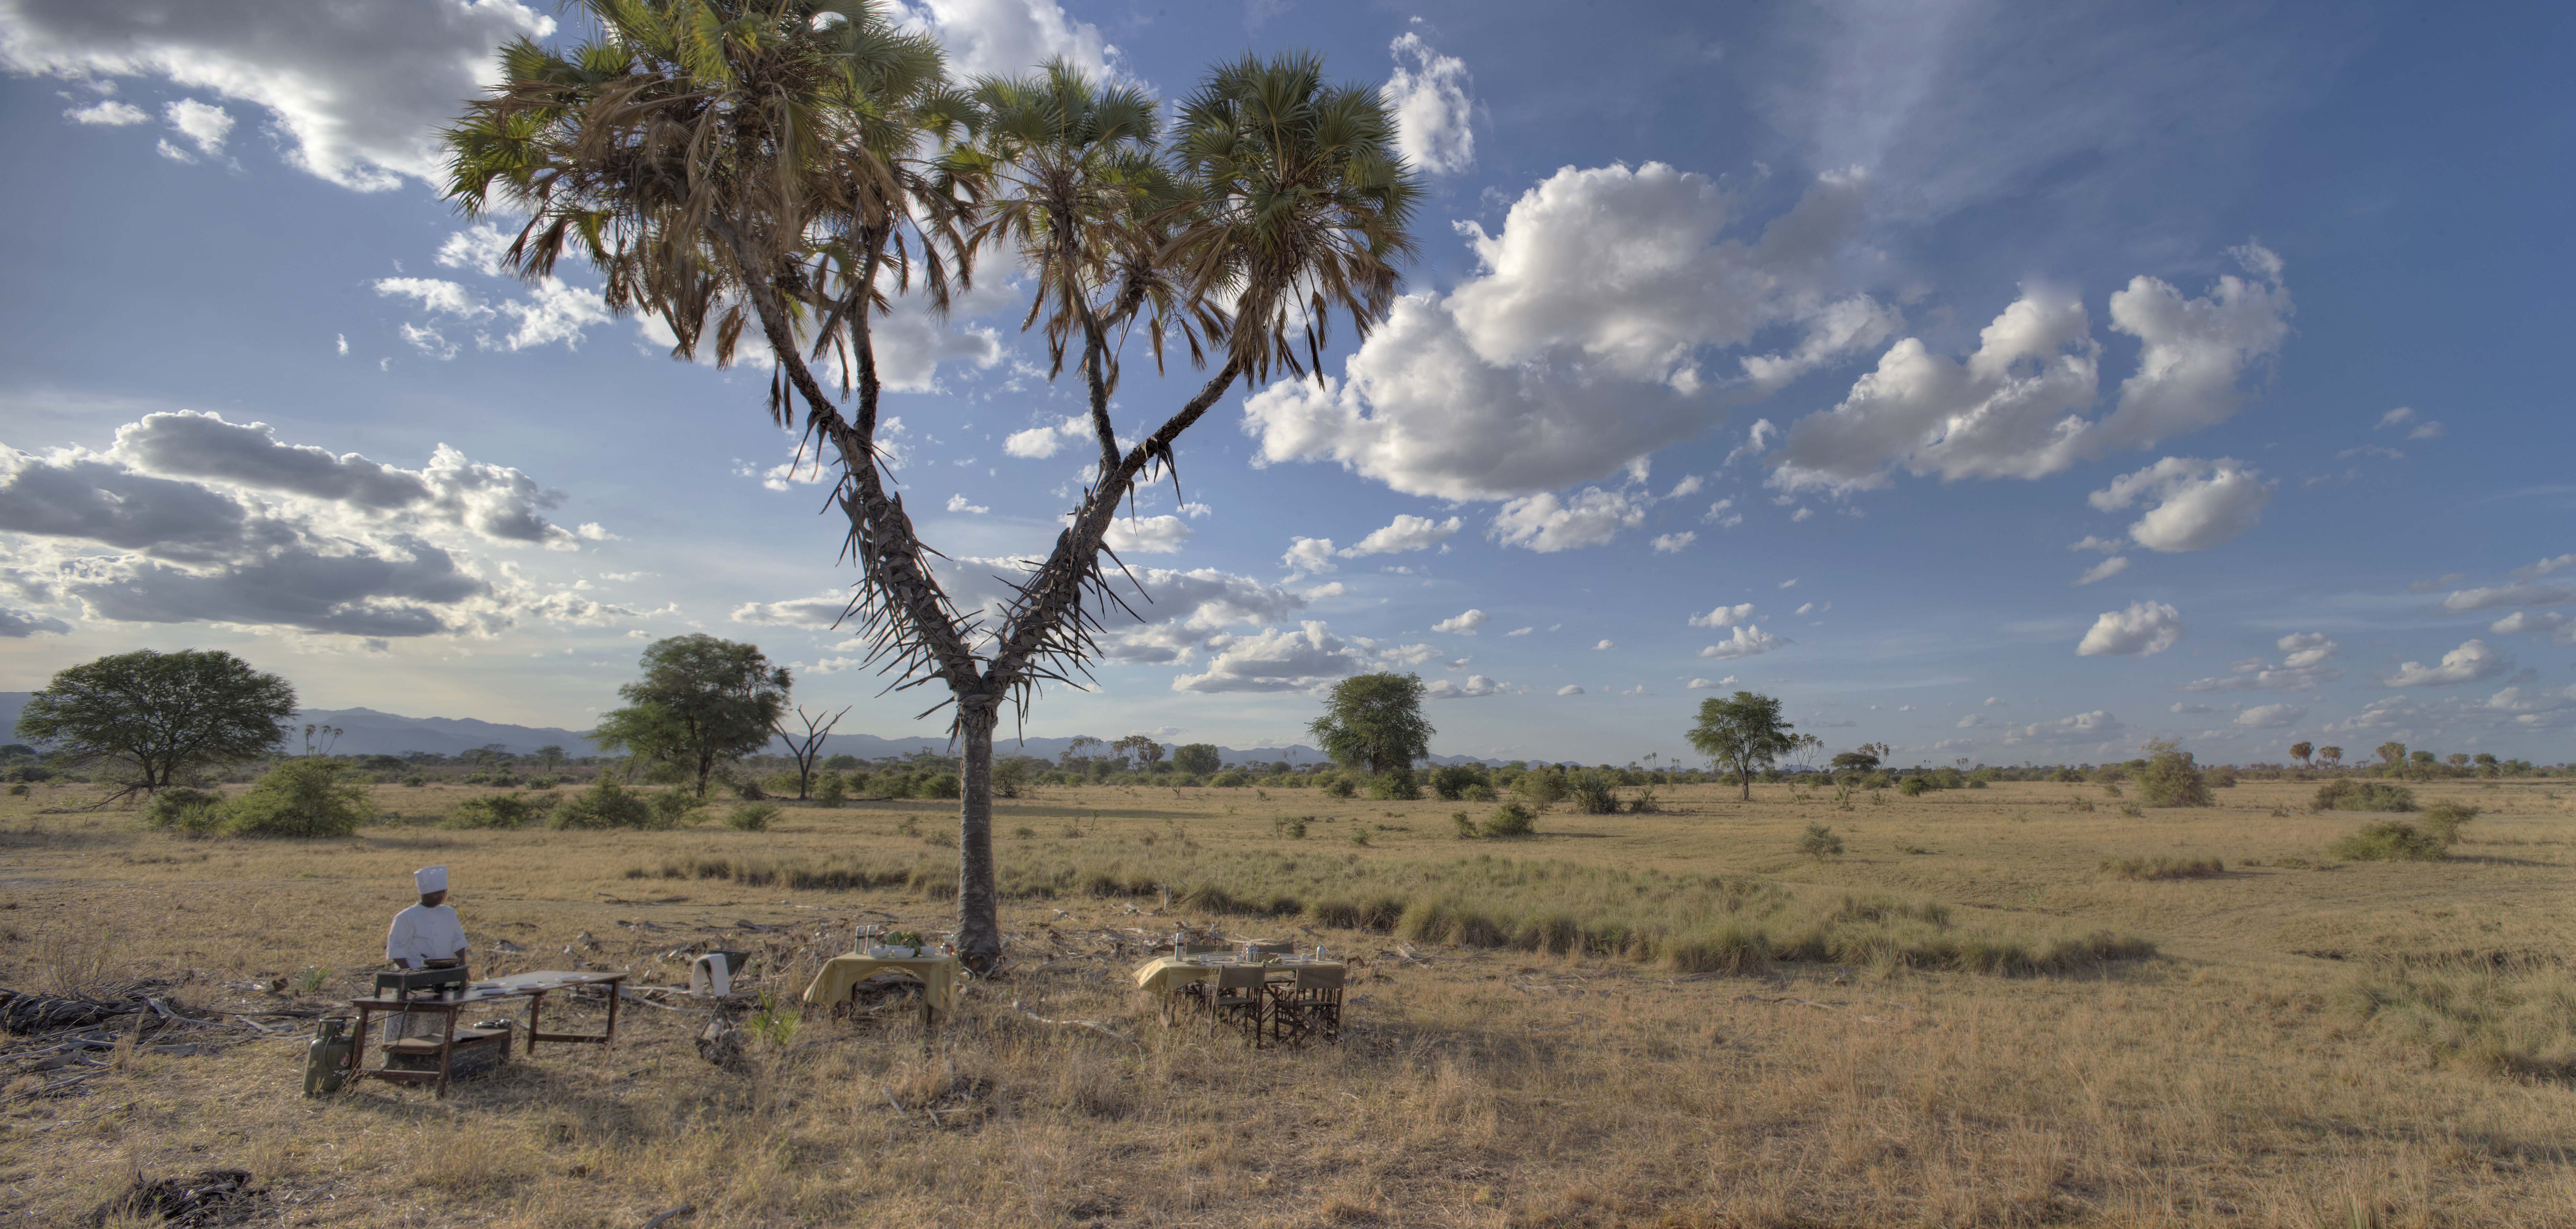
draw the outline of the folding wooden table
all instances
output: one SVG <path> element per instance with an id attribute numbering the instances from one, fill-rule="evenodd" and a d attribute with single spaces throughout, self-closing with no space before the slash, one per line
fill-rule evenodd
<path id="1" fill-rule="evenodd" d="M 464 993 L 410 998 L 369 996 L 351 1001 L 358 1014 L 349 1061 L 350 1078 L 375 1078 L 397 1083 L 434 1084 L 439 1098 L 446 1095 L 455 1052 L 498 1044 L 506 1063 L 509 1032 L 457 1028 L 457 1018 L 467 1010 L 506 999 L 523 998 L 530 1000 L 526 1048 L 531 1056 L 538 1042 L 605 1044 L 614 1040 L 620 987 L 629 974 L 570 971 L 535 971 L 473 982 Z M 438 1061 L 436 1070 L 368 1069 L 363 1064 L 371 1016 L 406 1014 L 439 1015 L 442 1024 L 434 1046 L 411 1046 L 404 1043 L 431 1039 L 399 1039 L 385 1044 L 389 1052 L 435 1053 Z M 608 1012 L 604 1033 L 548 1033 L 540 1030 L 541 1006 L 548 992 L 600 985 L 608 989 Z"/>

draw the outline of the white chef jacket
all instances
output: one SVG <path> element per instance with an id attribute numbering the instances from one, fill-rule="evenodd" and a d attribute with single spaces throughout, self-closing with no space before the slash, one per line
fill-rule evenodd
<path id="1" fill-rule="evenodd" d="M 399 912 L 393 920 L 386 944 L 388 961 L 410 960 L 416 968 L 429 959 L 452 959 L 469 944 L 455 908 L 444 904 L 435 907 L 416 904 Z"/>

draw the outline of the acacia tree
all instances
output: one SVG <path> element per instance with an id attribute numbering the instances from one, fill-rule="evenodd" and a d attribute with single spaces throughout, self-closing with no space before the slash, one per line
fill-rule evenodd
<path id="1" fill-rule="evenodd" d="M 1436 731 L 1420 710 L 1425 687 L 1417 674 L 1378 673 L 1348 677 L 1335 684 L 1326 702 L 1326 712 L 1309 724 L 1309 733 L 1325 753 L 1342 765 L 1378 774 L 1409 773 L 1414 762 L 1429 756 L 1429 739 Z"/>
<path id="2" fill-rule="evenodd" d="M 695 633 L 656 642 L 642 654 L 643 678 L 619 688 L 629 706 L 604 714 L 591 739 L 605 750 L 624 750 L 643 760 L 671 766 L 692 776 L 696 795 L 704 798 L 714 767 L 766 748 L 779 722 L 792 681 L 787 669 L 772 667 L 756 646 Z"/>
<path id="3" fill-rule="evenodd" d="M 1110 745 L 1113 750 L 1127 755 L 1139 769 L 1150 769 L 1164 758 L 1165 748 L 1151 736 L 1139 733 L 1113 741 Z"/>
<path id="4" fill-rule="evenodd" d="M 2342 760 L 2344 752 L 2342 748 L 2335 746 L 2325 746 L 2317 749 L 2317 758 L 2325 763 L 2329 769 L 2339 766 Z"/>
<path id="5" fill-rule="evenodd" d="M 1025 708 L 1043 682 L 1074 682 L 1094 653 L 1100 606 L 1117 600 L 1100 560 L 1121 500 L 1175 467 L 1174 443 L 1239 379 L 1266 381 L 1275 366 L 1303 376 L 1296 339 L 1319 361 L 1325 312 L 1343 311 L 1361 335 L 1392 306 L 1419 182 L 1394 151 L 1394 121 L 1375 89 L 1328 84 L 1315 57 L 1248 58 L 1215 69 L 1181 109 L 1173 139 L 1125 142 L 1160 157 L 1161 179 L 1102 183 L 1079 197 L 1083 212 L 970 232 L 986 197 L 1011 195 L 1003 150 L 987 139 L 975 101 L 949 86 L 935 41 L 898 31 L 870 0 L 579 0 L 597 34 L 560 53 L 523 38 L 502 50 L 500 79 L 448 132 L 452 198 L 470 214 L 498 205 L 529 216 L 504 258 L 523 275 L 540 279 L 570 249 L 601 268 L 608 307 L 663 318 L 686 358 L 708 343 L 723 363 L 749 328 L 774 360 L 769 412 L 832 456 L 856 584 L 846 614 L 897 691 L 940 684 L 962 752 L 957 949 L 973 968 L 990 969 L 1001 953 L 991 844 L 992 740 L 1004 702 Z M 918 276 L 933 307 L 944 306 L 950 273 L 971 275 L 972 235 L 1013 247 L 1036 268 L 1050 336 L 1079 340 L 1100 464 L 1052 549 L 994 615 L 958 609 L 934 575 L 906 510 L 881 473 L 873 321 Z M 1108 408 L 1113 328 L 1142 314 L 1149 337 L 1168 324 L 1192 335 L 1191 358 L 1215 360 L 1216 372 L 1157 427 L 1121 450 Z M 838 358 L 848 412 L 807 361 Z M 1036 133 L 1030 149 L 1064 139 Z"/>
<path id="6" fill-rule="evenodd" d="M 57 672 L 45 688 L 32 693 L 15 725 L 16 733 L 70 767 L 110 762 L 131 774 L 109 800 L 139 792 L 149 794 L 172 783 L 186 771 L 258 758 L 281 746 L 297 702 L 293 687 L 280 677 L 257 671 L 234 655 L 218 650 L 138 651 L 101 658 Z"/>
<path id="7" fill-rule="evenodd" d="M 2301 762 L 2303 767 L 2312 766 L 2314 747 L 2310 742 L 2301 741 L 2292 744 L 2289 748 L 2289 753 L 2291 757 Z"/>
<path id="8" fill-rule="evenodd" d="M 1686 735 L 1697 750 L 1738 776 L 1743 800 L 1750 801 L 1750 780 L 1755 772 L 1776 762 L 1777 758 L 1796 749 L 1802 736 L 1795 734 L 1793 725 L 1783 720 L 1781 700 L 1747 691 L 1738 691 L 1730 698 L 1708 697 L 1701 705 L 1697 724 Z"/>

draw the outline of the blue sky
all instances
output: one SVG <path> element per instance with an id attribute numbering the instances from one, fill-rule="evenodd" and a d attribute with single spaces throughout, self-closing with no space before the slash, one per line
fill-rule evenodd
<path id="1" fill-rule="evenodd" d="M 2171 734 L 2213 761 L 2281 760 L 2290 741 L 2566 758 L 2576 715 L 2576 445 L 2557 361 L 2576 317 L 2563 290 L 2576 97 L 2561 83 L 2576 21 L 2561 5 L 2455 10 L 2361 5 L 1339 5 L 1296 0 L 1198 6 L 935 0 L 905 9 L 968 72 L 1013 72 L 1055 53 L 1176 98 L 1218 57 L 1311 46 L 1339 77 L 1386 83 L 1430 188 L 1405 301 L 1364 347 L 1338 335 L 1326 382 L 1237 389 L 1181 445 L 1183 505 L 1161 486 L 1120 538 L 1155 602 L 1114 632 L 1096 692 L 1046 692 L 1028 729 L 1254 745 L 1295 740 L 1332 678 L 1391 666 L 1431 681 L 1440 752 L 1620 760 L 1670 754 L 1709 689 L 1771 691 L 1832 747 L 1886 740 L 1900 762 L 2103 760 Z M 128 647 L 226 647 L 294 680 L 309 704 L 578 727 L 608 705 L 648 640 L 695 629 L 754 641 L 797 670 L 800 700 L 857 705 L 845 729 L 926 734 L 829 624 L 840 534 L 761 408 L 766 372 L 676 363 L 640 322 L 607 318 L 585 269 L 538 287 L 490 274 L 491 241 L 437 199 L 430 135 L 510 33 L 549 31 L 554 10 L 502 1 L 0 4 L 0 141 L 19 178 L 1 232 L 0 689 L 31 689 L 64 665 Z M 995 260 L 961 316 L 939 324 L 907 309 L 881 325 L 907 501 L 968 599 L 993 591 L 991 560 L 1046 548 L 1085 451 L 1055 428 L 1080 407 L 1015 330 L 1024 301 Z M 1122 429 L 1167 415 L 1195 378 L 1152 379 L 1136 355 L 1118 401 Z"/>

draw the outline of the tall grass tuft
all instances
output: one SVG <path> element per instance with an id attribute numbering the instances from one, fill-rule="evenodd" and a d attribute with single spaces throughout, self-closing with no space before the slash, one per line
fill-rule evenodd
<path id="1" fill-rule="evenodd" d="M 2369 1030 L 2442 1061 L 2460 1062 L 2510 1077 L 2564 1081 L 2576 1078 L 2576 981 L 2564 970 L 2544 965 L 2447 962 L 2430 965 L 2395 964 L 2366 970 L 2343 992 L 2343 1006 Z"/>
<path id="2" fill-rule="evenodd" d="M 2216 858 L 2177 859 L 2164 856 L 2126 856 L 2105 859 L 2101 865 L 2102 872 L 2114 878 L 2149 881 L 2191 879 L 2216 877 L 2225 874 L 2224 862 Z"/>

